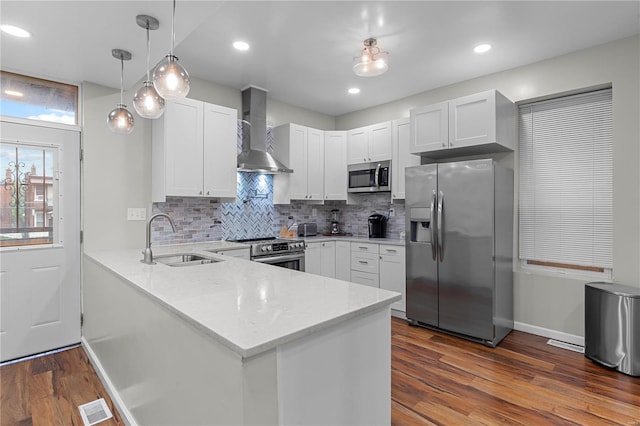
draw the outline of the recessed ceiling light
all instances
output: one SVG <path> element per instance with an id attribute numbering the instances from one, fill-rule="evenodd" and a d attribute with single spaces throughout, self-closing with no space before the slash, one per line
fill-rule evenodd
<path id="1" fill-rule="evenodd" d="M 360 93 L 360 89 L 355 87 L 351 87 L 353 88 L 349 88 L 348 91 L 349 94 L 356 94 Z"/>
<path id="2" fill-rule="evenodd" d="M 23 97 L 23 93 L 18 91 L 10 90 L 5 90 L 4 93 L 9 96 L 18 97 Z"/>
<path id="3" fill-rule="evenodd" d="M 233 43 L 233 47 L 238 50 L 243 51 L 245 51 L 249 49 L 250 48 L 249 44 L 243 41 L 236 41 Z"/>
<path id="4" fill-rule="evenodd" d="M 477 53 L 484 53 L 488 52 L 491 48 L 492 46 L 489 44 L 480 44 L 474 47 L 474 52 Z"/>
<path id="5" fill-rule="evenodd" d="M 31 34 L 27 31 L 19 27 L 11 25 L 6 25 L 2 24 L 4 25 L 0 25 L 0 30 L 1 30 L 7 34 L 17 37 L 23 38 L 27 38 L 31 36 Z"/>

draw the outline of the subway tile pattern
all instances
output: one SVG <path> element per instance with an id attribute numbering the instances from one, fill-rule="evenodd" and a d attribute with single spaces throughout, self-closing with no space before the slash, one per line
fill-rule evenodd
<path id="1" fill-rule="evenodd" d="M 214 200 L 188 197 L 167 197 L 167 201 L 163 203 L 154 203 L 152 207 L 152 214 L 163 212 L 168 214 L 174 221 L 176 228 L 175 234 L 166 219 L 159 218 L 152 222 L 152 242 L 158 244 L 201 242 L 205 241 L 218 240 L 222 238 L 220 204 Z"/>

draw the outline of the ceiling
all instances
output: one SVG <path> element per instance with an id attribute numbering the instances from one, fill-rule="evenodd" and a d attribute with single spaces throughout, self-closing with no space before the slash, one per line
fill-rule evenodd
<path id="1" fill-rule="evenodd" d="M 267 89 L 270 98 L 333 116 L 341 115 L 475 77 L 512 68 L 640 33 L 640 1 L 506 1 L 408 1 L 362 2 L 340 1 L 196 1 L 178 0 L 176 8 L 176 54 L 191 76 L 238 89 L 253 85 Z M 125 89 L 131 89 L 146 73 L 146 32 L 136 25 L 135 15 L 148 14 L 160 19 L 160 29 L 151 32 L 152 65 L 169 51 L 172 3 L 167 0 L 126 1 L 109 0 L 61 1 L 1 1 L 0 8 L 1 23 L 22 26 L 34 35 L 29 39 L 18 39 L 2 34 L 0 49 L 1 69 L 70 83 L 91 82 L 115 88 L 120 86 L 120 63 L 111 56 L 111 48 L 127 49 L 133 54 L 133 59 L 125 63 Z M 367 37 L 377 37 L 380 47 L 389 52 L 389 72 L 377 77 L 359 78 L 352 72 L 353 60 Z M 483 56 L 473 53 L 472 48 L 480 42 L 490 42 L 494 48 Z M 239 38 L 251 44 L 248 52 L 235 51 L 230 45 Z M 347 95 L 348 87 L 360 87 L 359 95 Z"/>

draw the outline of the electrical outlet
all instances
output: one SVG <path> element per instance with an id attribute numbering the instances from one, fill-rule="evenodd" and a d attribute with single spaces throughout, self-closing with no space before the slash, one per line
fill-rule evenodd
<path id="1" fill-rule="evenodd" d="M 145 221 L 146 219 L 146 208 L 128 208 L 127 211 L 127 220 L 132 221 Z"/>
<path id="2" fill-rule="evenodd" d="M 395 217 L 395 210 L 392 206 L 389 210 L 389 217 Z"/>
<path id="3" fill-rule="evenodd" d="M 317 215 L 317 210 L 316 208 L 312 208 L 312 217 L 316 217 Z"/>

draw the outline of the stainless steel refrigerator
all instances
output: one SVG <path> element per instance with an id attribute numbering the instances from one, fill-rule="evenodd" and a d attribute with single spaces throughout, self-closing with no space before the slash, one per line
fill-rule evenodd
<path id="1" fill-rule="evenodd" d="M 411 324 L 435 328 L 495 347 L 513 328 L 513 282 L 512 261 L 513 239 L 513 172 L 490 159 L 421 165 L 405 169 L 406 185 L 406 315 Z"/>

